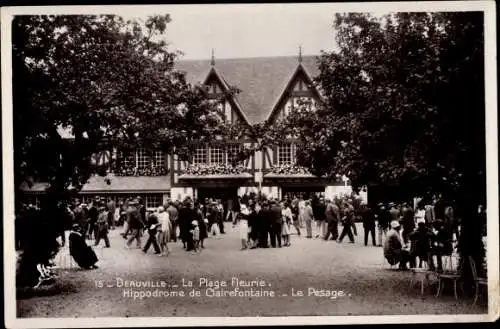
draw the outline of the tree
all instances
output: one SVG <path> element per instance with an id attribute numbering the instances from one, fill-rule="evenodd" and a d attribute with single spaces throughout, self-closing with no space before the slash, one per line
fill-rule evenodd
<path id="1" fill-rule="evenodd" d="M 94 153 L 116 147 L 127 150 L 140 146 L 153 150 L 157 148 L 187 157 L 194 145 L 209 140 L 221 121 L 221 115 L 200 90 L 188 84 L 183 74 L 173 69 L 178 53 L 170 52 L 165 37 L 170 16 L 152 16 L 141 22 L 124 20 L 120 17 L 111 15 L 93 16 L 74 15 L 62 16 L 16 16 L 12 24 L 14 147 L 14 165 L 16 200 L 20 200 L 20 185 L 25 180 L 49 182 L 50 186 L 42 206 L 45 219 L 59 218 L 61 206 L 70 196 L 68 187 L 79 190 L 93 173 L 105 174 L 107 169 L 94 166 L 90 160 Z M 69 130 L 74 138 L 68 139 L 60 134 L 61 129 Z"/>
<path id="2" fill-rule="evenodd" d="M 325 98 L 314 114 L 298 109 L 288 118 L 288 124 L 298 130 L 300 144 L 297 149 L 300 163 L 311 168 L 314 173 L 331 175 L 346 174 L 356 189 L 366 186 L 389 186 L 393 197 L 408 201 L 415 196 L 440 195 L 455 206 L 462 220 L 461 252 L 463 256 L 473 256 L 478 264 L 483 264 L 484 252 L 481 241 L 480 224 L 476 221 L 478 204 L 485 204 L 486 194 L 485 165 L 485 134 L 483 14 L 476 12 L 458 13 L 401 13 L 375 17 L 361 13 L 337 15 L 334 23 L 339 51 L 321 54 L 318 62 L 320 73 L 316 80 Z"/>

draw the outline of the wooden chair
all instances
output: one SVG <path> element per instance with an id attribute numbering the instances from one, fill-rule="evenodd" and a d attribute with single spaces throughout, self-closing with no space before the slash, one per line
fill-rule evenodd
<path id="1" fill-rule="evenodd" d="M 419 280 L 421 284 L 421 295 L 425 294 L 424 293 L 424 288 L 425 282 L 429 279 L 430 275 L 434 274 L 434 272 L 429 270 L 428 267 L 427 261 L 423 261 L 423 268 L 414 268 L 410 269 L 412 275 L 410 283 L 410 288 L 413 288 L 414 280 L 418 275 L 419 279 Z"/>
<path id="2" fill-rule="evenodd" d="M 439 272 L 435 272 L 438 280 L 438 286 L 437 291 L 435 296 L 437 297 L 441 294 L 443 289 L 444 289 L 444 281 L 448 280 L 453 282 L 454 292 L 455 299 L 458 299 L 457 288 L 457 284 L 462 275 L 462 268 L 460 264 L 459 263 L 456 270 L 446 270 L 441 273 Z M 447 257 L 451 257 L 452 256 L 447 256 Z M 451 258 L 450 258 L 450 262 L 451 262 Z"/>
<path id="3" fill-rule="evenodd" d="M 480 286 L 486 286 L 486 288 L 488 284 L 487 279 L 488 278 L 478 277 L 475 261 L 473 260 L 472 256 L 468 256 L 469 262 L 471 269 L 474 281 L 475 287 L 475 294 L 473 302 L 473 305 L 475 305 L 477 301 L 479 296 Z"/>

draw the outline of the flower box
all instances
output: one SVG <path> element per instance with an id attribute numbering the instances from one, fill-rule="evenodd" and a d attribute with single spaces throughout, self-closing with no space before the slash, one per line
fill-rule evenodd
<path id="1" fill-rule="evenodd" d="M 249 169 L 244 166 L 240 165 L 234 166 L 226 164 L 209 165 L 199 164 L 190 164 L 184 171 L 183 169 L 182 175 L 187 176 L 223 176 L 238 175 L 248 173 Z"/>
<path id="2" fill-rule="evenodd" d="M 274 166 L 266 170 L 266 177 L 273 176 L 283 176 L 281 175 L 288 176 L 292 175 L 294 176 L 309 177 L 313 176 L 309 170 L 307 168 L 295 165 L 287 165 L 289 164 L 285 165 Z"/>
<path id="3" fill-rule="evenodd" d="M 165 167 L 160 167 L 154 166 L 142 168 L 133 167 L 129 166 L 131 167 L 119 167 L 115 168 L 114 173 L 117 176 L 164 176 L 168 173 Z"/>

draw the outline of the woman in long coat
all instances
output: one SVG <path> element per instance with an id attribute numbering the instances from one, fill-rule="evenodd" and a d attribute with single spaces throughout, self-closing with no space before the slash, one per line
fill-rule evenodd
<path id="1" fill-rule="evenodd" d="M 98 259 L 95 253 L 90 246 L 87 245 L 84 237 L 82 233 L 83 230 L 75 223 L 69 236 L 69 246 L 70 254 L 78 265 L 79 266 L 85 269 L 93 269 L 97 268 L 96 264 Z"/>
<path id="2" fill-rule="evenodd" d="M 183 204 L 179 210 L 178 217 L 180 236 L 182 240 L 184 248 L 188 251 L 193 249 L 192 237 L 190 233 L 191 226 L 191 222 L 196 219 L 196 213 L 193 207 L 191 199 L 186 199 Z"/>

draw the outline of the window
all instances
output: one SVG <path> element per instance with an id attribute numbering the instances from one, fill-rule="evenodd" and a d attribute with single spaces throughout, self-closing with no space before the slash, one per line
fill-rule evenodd
<path id="1" fill-rule="evenodd" d="M 228 104 L 227 103 L 224 107 L 225 111 L 224 114 L 225 112 L 225 118 L 227 122 L 232 122 L 232 113 L 231 106 Z"/>
<path id="2" fill-rule="evenodd" d="M 293 102 L 289 99 L 286 103 L 284 107 L 283 114 L 284 117 L 288 116 L 290 113 L 292 109 Z"/>
<path id="3" fill-rule="evenodd" d="M 122 153 L 123 163 L 124 166 L 126 167 L 130 167 L 130 166 L 134 167 L 136 166 L 135 152 L 131 152 L 127 153 Z"/>
<path id="4" fill-rule="evenodd" d="M 40 208 L 40 205 L 41 201 L 39 196 L 35 195 L 31 195 L 27 197 L 25 201 L 28 205 L 32 205 L 38 208 Z"/>
<path id="5" fill-rule="evenodd" d="M 146 208 L 156 208 L 162 205 L 163 205 L 163 195 L 161 194 L 148 194 L 146 195 L 145 196 L 145 204 Z"/>
<path id="6" fill-rule="evenodd" d="M 226 146 L 199 147 L 195 152 L 192 163 L 195 165 L 199 164 L 212 165 L 229 164 L 233 164 L 233 162 L 237 157 L 242 147 L 240 144 L 230 144 Z M 238 164 L 242 163 L 239 160 Z"/>
<path id="7" fill-rule="evenodd" d="M 294 149 L 295 151 L 294 145 L 290 144 L 283 144 L 277 147 L 277 155 L 278 165 L 289 165 L 294 164 L 295 160 L 294 153 Z"/>
<path id="8" fill-rule="evenodd" d="M 284 114 L 285 116 L 289 115 L 293 108 L 294 109 L 302 108 L 309 111 L 314 111 L 315 109 L 315 102 L 313 98 L 309 97 L 294 97 L 289 99 L 284 108 Z"/>
<path id="9" fill-rule="evenodd" d="M 128 153 L 120 153 L 120 158 L 121 156 L 123 166 L 129 168 L 133 168 L 137 167 L 139 169 L 149 168 L 152 162 L 158 167 L 164 167 L 166 162 L 166 157 L 164 152 L 160 150 L 155 150 L 152 157 L 146 149 L 139 149 Z"/>
<path id="10" fill-rule="evenodd" d="M 210 150 L 210 163 L 214 165 L 217 164 L 222 164 L 226 162 L 225 155 L 225 153 L 222 148 L 216 147 L 211 147 Z"/>
<path id="11" fill-rule="evenodd" d="M 193 157 L 192 164 L 197 165 L 201 164 L 208 165 L 218 165 L 225 164 L 232 165 L 237 158 L 239 153 L 242 149 L 242 144 L 229 144 L 225 146 L 220 145 L 209 147 L 203 147 L 197 148 Z M 242 164 L 242 160 L 235 163 L 238 164 Z"/>
<path id="12" fill-rule="evenodd" d="M 155 166 L 158 167 L 165 167 L 165 154 L 163 151 L 159 151 L 157 149 L 154 153 L 154 158 Z"/>
<path id="13" fill-rule="evenodd" d="M 137 168 L 142 169 L 146 168 L 150 166 L 150 157 L 148 153 L 145 149 L 140 149 L 138 150 L 137 151 Z"/>
<path id="14" fill-rule="evenodd" d="M 208 164 L 207 154 L 208 152 L 208 148 L 206 147 L 200 147 L 196 149 L 193 161 L 194 164 Z"/>
<path id="15" fill-rule="evenodd" d="M 241 145 L 239 144 L 229 144 L 227 148 L 228 156 L 227 154 L 228 159 L 228 163 L 232 163 L 237 159 L 238 155 L 238 154 L 241 150 Z"/>
<path id="16" fill-rule="evenodd" d="M 89 204 L 90 204 L 93 199 L 93 196 L 91 195 L 83 195 L 81 199 L 82 199 L 82 203 L 84 203 L 88 205 Z"/>

